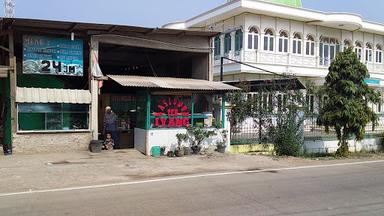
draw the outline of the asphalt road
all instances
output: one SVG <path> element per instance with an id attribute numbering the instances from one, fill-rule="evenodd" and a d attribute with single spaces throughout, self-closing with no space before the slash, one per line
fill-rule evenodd
<path id="1" fill-rule="evenodd" d="M 37 216 L 74 215 L 78 216 L 89 215 L 146 215 L 231 215 L 317 215 L 321 216 L 334 215 L 352 215 L 365 216 L 384 215 L 384 162 L 377 163 L 285 170 L 203 177 L 142 183 L 138 184 L 76 190 L 0 196 L 0 215 L 4 216 L 13 215 L 32 215 Z"/>

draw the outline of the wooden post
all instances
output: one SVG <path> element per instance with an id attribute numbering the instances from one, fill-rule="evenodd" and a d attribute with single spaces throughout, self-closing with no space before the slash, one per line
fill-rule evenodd
<path id="1" fill-rule="evenodd" d="M 92 98 L 91 103 L 90 124 L 90 128 L 92 132 L 92 139 L 94 140 L 98 140 L 98 96 L 99 91 L 98 86 L 98 80 L 95 79 L 92 73 L 93 70 L 94 72 L 94 62 L 92 55 L 95 55 L 98 59 L 99 47 L 99 41 L 95 40 L 92 35 L 91 38 L 90 49 L 89 56 L 89 63 L 90 67 L 89 71 L 90 75 L 89 74 L 90 80 L 89 79 L 90 84 L 91 98 Z"/>
<path id="2" fill-rule="evenodd" d="M 10 82 L 10 100 L 12 128 L 12 133 L 16 133 L 17 129 L 17 119 L 16 98 L 17 78 L 17 63 L 14 51 L 14 35 L 12 30 L 10 33 L 9 31 L 9 65 L 11 69 L 9 74 Z"/>

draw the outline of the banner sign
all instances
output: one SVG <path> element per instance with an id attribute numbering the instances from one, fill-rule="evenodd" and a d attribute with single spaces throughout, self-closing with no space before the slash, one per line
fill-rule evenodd
<path id="1" fill-rule="evenodd" d="M 23 73 L 28 74 L 41 74 L 56 75 L 79 76 L 83 76 L 83 40 L 73 40 L 61 38 L 56 38 L 40 36 L 23 35 Z"/>
<path id="2" fill-rule="evenodd" d="M 167 99 L 163 99 L 157 106 L 158 112 L 154 113 L 155 118 L 154 127 L 161 128 L 171 128 L 188 127 L 190 123 L 190 113 L 187 105 L 181 100 L 180 101 L 177 97 L 171 98 L 173 97 L 168 97 Z"/>
<path id="3" fill-rule="evenodd" d="M 380 80 L 376 79 L 366 79 L 364 80 L 367 85 L 380 85 Z"/>

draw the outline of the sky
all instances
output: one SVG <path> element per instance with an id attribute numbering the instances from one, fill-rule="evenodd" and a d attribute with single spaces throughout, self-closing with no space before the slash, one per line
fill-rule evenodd
<path id="1" fill-rule="evenodd" d="M 15 17 L 22 18 L 44 19 L 70 21 L 89 22 L 112 24 L 134 25 L 148 27 L 160 27 L 165 24 L 176 21 L 182 21 L 195 16 L 201 13 L 218 6 L 226 2 L 226 0 L 142 0 L 135 1 L 133 0 L 66 0 L 62 1 L 56 0 L 16 0 Z M 362 15 L 364 20 L 376 22 L 384 23 L 384 0 L 302 0 L 304 8 L 312 9 L 329 12 L 348 12 Z M 0 16 L 4 16 L 4 8 L 2 3 L 0 9 L 1 11 Z"/>

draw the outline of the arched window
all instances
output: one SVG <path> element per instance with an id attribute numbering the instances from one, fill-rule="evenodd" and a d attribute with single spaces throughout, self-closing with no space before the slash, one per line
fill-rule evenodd
<path id="1" fill-rule="evenodd" d="M 367 43 L 365 49 L 365 61 L 368 62 L 372 62 L 373 60 L 373 45 L 371 43 Z"/>
<path id="2" fill-rule="evenodd" d="M 248 36 L 248 49 L 254 50 L 258 50 L 259 48 L 259 32 L 257 28 L 256 27 L 252 27 L 249 29 Z"/>
<path id="3" fill-rule="evenodd" d="M 314 56 L 315 54 L 315 41 L 313 36 L 312 35 L 308 35 L 307 37 L 306 46 L 306 55 L 309 55 Z"/>
<path id="4" fill-rule="evenodd" d="M 352 48 L 353 47 L 352 42 L 351 40 L 345 39 L 344 42 L 343 47 L 343 51 L 346 51 L 348 48 Z"/>
<path id="5" fill-rule="evenodd" d="M 382 45 L 378 45 L 380 44 L 376 45 L 376 56 L 375 54 L 376 58 L 376 63 L 380 63 L 381 65 L 382 61 L 383 53 Z"/>
<path id="6" fill-rule="evenodd" d="M 217 57 L 221 55 L 221 40 L 220 36 L 216 36 L 218 37 L 215 37 L 214 42 L 214 56 Z"/>
<path id="7" fill-rule="evenodd" d="M 240 29 L 236 31 L 235 34 L 235 51 L 236 53 L 234 54 L 239 54 L 239 52 L 243 47 L 243 33 L 241 29 Z"/>
<path id="8" fill-rule="evenodd" d="M 302 54 L 302 37 L 300 33 L 296 33 L 294 34 L 293 43 L 293 47 L 292 52 L 295 54 Z"/>
<path id="9" fill-rule="evenodd" d="M 281 31 L 279 36 L 279 40 L 278 51 L 280 52 L 287 53 L 288 51 L 288 33 L 285 31 Z"/>
<path id="10" fill-rule="evenodd" d="M 323 65 L 328 66 L 335 58 L 340 51 L 340 44 L 338 39 L 326 37 L 321 37 L 320 40 L 319 52 L 320 60 L 320 65 Z"/>
<path id="11" fill-rule="evenodd" d="M 230 33 L 226 33 L 224 36 L 224 54 L 228 54 L 231 50 L 231 35 Z"/>
<path id="12" fill-rule="evenodd" d="M 355 48 L 354 50 L 356 54 L 358 59 L 361 61 L 362 61 L 362 53 L 363 55 L 362 48 L 362 43 L 358 41 L 355 43 Z"/>
<path id="13" fill-rule="evenodd" d="M 274 51 L 274 34 L 272 30 L 270 29 L 266 29 L 264 35 L 264 50 L 267 51 Z"/>

